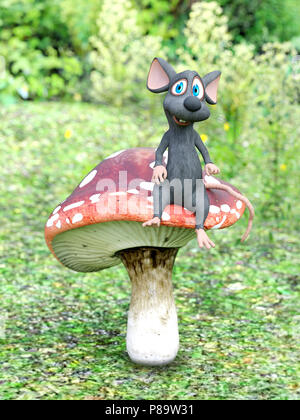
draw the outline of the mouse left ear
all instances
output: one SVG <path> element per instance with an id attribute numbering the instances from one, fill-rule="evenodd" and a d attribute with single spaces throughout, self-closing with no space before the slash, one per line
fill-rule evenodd
<path id="1" fill-rule="evenodd" d="M 219 71 L 214 71 L 209 73 L 202 78 L 203 84 L 204 82 L 206 100 L 209 104 L 214 105 L 217 103 L 217 94 L 219 81 L 221 76 L 221 72 Z"/>
<path id="2" fill-rule="evenodd" d="M 176 73 L 172 66 L 162 58 L 155 58 L 152 63 L 150 69 L 148 76 L 147 83 L 147 87 L 151 92 L 156 93 L 166 92 L 169 88 L 170 81 L 176 74 Z"/>

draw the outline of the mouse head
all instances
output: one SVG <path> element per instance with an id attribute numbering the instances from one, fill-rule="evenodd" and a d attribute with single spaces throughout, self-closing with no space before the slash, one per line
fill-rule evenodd
<path id="1" fill-rule="evenodd" d="M 152 62 L 147 81 L 147 88 L 154 93 L 168 92 L 164 101 L 164 109 L 168 118 L 170 125 L 182 127 L 186 127 L 193 124 L 194 122 L 203 121 L 209 118 L 210 112 L 205 102 L 211 104 L 216 104 L 217 100 L 217 94 L 219 79 L 220 81 L 221 71 L 214 71 L 201 78 L 197 72 L 188 70 L 181 73 L 176 73 L 172 66 L 164 60 L 160 58 L 155 58 Z"/>

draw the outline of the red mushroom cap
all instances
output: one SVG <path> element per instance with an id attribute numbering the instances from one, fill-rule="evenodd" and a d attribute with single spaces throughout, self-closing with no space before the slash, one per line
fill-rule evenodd
<path id="1" fill-rule="evenodd" d="M 115 255 L 119 250 L 141 246 L 155 246 L 159 247 L 182 246 L 194 237 L 195 217 L 193 213 L 176 205 L 170 205 L 164 211 L 160 228 L 143 228 L 141 224 L 153 216 L 153 203 L 152 192 L 154 184 L 150 182 L 155 162 L 155 149 L 149 148 L 135 148 L 118 152 L 107 158 L 88 174 L 69 197 L 54 210 L 46 224 L 45 233 L 46 242 L 52 253 L 65 265 L 77 271 L 96 271 L 121 262 Z M 221 229 L 233 225 L 245 211 L 245 203 L 223 190 L 212 189 L 208 191 L 210 202 L 210 211 L 205 223 L 205 229 Z M 229 185 L 234 191 L 239 192 L 236 188 L 221 180 L 204 174 L 205 183 L 215 183 Z M 103 247 L 107 249 L 107 256 L 100 252 Z M 164 164 L 166 164 L 168 156 L 167 151 L 164 155 Z M 115 222 L 114 227 L 108 222 Z M 131 225 L 125 226 L 125 221 Z M 90 241 L 96 242 L 91 246 Z M 170 227 L 174 228 L 171 233 Z"/>

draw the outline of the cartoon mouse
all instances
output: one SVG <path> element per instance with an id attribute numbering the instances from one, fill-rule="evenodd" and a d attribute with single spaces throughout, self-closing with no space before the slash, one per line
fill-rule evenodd
<path id="1" fill-rule="evenodd" d="M 152 219 L 144 223 L 143 226 L 159 226 L 165 207 L 171 204 L 177 204 L 194 212 L 196 217 L 196 231 L 199 247 L 209 249 L 216 246 L 209 238 L 204 229 L 204 224 L 209 212 L 209 200 L 206 188 L 225 188 L 217 185 L 205 185 L 202 178 L 202 168 L 196 148 L 200 151 L 205 163 L 205 172 L 209 175 L 215 175 L 220 172 L 219 168 L 212 162 L 208 151 L 197 132 L 193 128 L 194 123 L 208 119 L 211 114 L 205 102 L 216 105 L 218 85 L 221 75 L 221 71 L 214 71 L 201 78 L 197 72 L 188 70 L 178 74 L 170 64 L 160 58 L 155 58 L 152 63 L 147 80 L 147 88 L 154 93 L 168 92 L 164 100 L 164 109 L 169 125 L 169 129 L 164 135 L 156 152 L 156 158 L 152 180 L 155 184 L 153 194 L 154 215 Z M 167 169 L 162 165 L 163 155 L 168 147 L 168 158 Z M 246 202 L 251 214 L 251 205 L 245 197 L 238 194 L 239 198 Z M 252 226 L 248 226 L 247 234 L 243 235 L 243 241 L 248 235 Z M 229 193 L 238 196 L 231 188 Z"/>

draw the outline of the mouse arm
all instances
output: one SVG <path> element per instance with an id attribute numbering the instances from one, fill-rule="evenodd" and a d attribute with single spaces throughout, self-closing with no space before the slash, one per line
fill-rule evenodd
<path id="1" fill-rule="evenodd" d="M 204 160 L 205 164 L 213 163 L 211 160 L 209 153 L 206 147 L 200 137 L 198 133 L 195 132 L 195 145 L 200 152 Z"/>
<path id="2" fill-rule="evenodd" d="M 159 146 L 156 151 L 156 158 L 155 165 L 154 167 L 163 165 L 163 155 L 169 144 L 169 141 L 167 133 L 165 133 L 163 137 Z"/>

